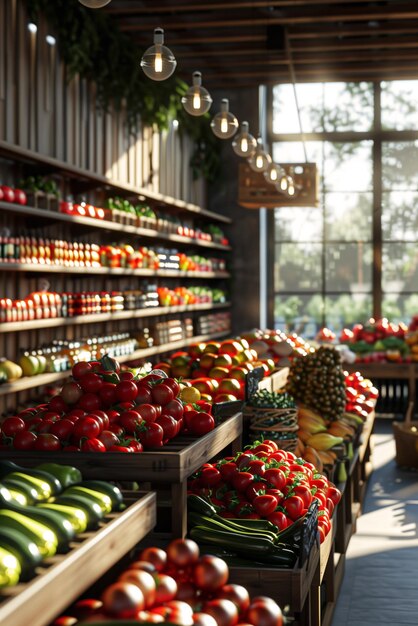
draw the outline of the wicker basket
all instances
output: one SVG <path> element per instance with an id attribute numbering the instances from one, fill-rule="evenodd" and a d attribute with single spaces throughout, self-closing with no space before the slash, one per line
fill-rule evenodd
<path id="1" fill-rule="evenodd" d="M 291 451 L 295 450 L 297 442 L 298 423 L 297 418 L 297 410 L 294 408 L 285 408 L 281 409 L 271 408 L 261 408 L 248 406 L 244 408 L 244 413 L 250 420 L 250 439 L 253 441 L 258 440 L 262 437 L 274 440 L 278 444 L 280 448 Z"/>
<path id="2" fill-rule="evenodd" d="M 393 422 L 393 429 L 396 447 L 396 462 L 399 466 L 418 469 L 418 421 L 411 421 L 413 410 L 413 404 L 412 401 L 409 405 L 404 422 Z"/>

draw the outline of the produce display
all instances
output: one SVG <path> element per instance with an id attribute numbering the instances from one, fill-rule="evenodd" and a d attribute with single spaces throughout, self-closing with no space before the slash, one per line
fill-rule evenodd
<path id="1" fill-rule="evenodd" d="M 120 371 L 119 363 L 106 355 L 99 361 L 76 363 L 72 368 L 72 380 L 64 384 L 60 393 L 52 398 L 48 403 L 25 409 L 2 422 L 0 434 L 2 445 L 20 450 L 104 452 L 129 452 L 138 453 L 146 449 L 160 448 L 179 433 L 201 436 L 216 428 L 215 420 L 211 413 L 212 405 L 206 401 L 199 404 L 200 393 L 197 389 L 180 384 L 175 380 L 156 370 L 145 376 L 135 375 L 132 371 Z M 197 403 L 196 408 L 190 403 Z"/>
<path id="2" fill-rule="evenodd" d="M 56 553 L 65 553 L 76 535 L 97 527 L 100 521 L 112 511 L 120 510 L 123 506 L 123 497 L 118 487 L 102 481 L 83 481 L 81 473 L 76 468 L 52 463 L 44 463 L 33 469 L 22 467 L 8 461 L 0 461 L 0 587 L 12 586 L 21 581 L 28 581 L 36 574 L 35 570 L 41 562 Z"/>
<path id="3" fill-rule="evenodd" d="M 287 385 L 287 389 L 297 402 L 315 410 L 326 419 L 337 419 L 342 416 L 346 405 L 345 384 L 345 378 L 342 368 L 340 355 L 335 349 L 321 346 L 317 350 L 302 357 L 295 358 L 291 365 Z"/>
<path id="4" fill-rule="evenodd" d="M 266 389 L 259 390 L 250 397 L 243 413 L 250 418 L 249 430 L 249 436 L 252 441 L 262 438 L 272 439 L 276 442 L 280 449 L 285 449 L 294 452 L 297 444 L 297 432 L 298 428 L 297 417 L 297 412 L 294 398 L 289 394 L 282 390 L 278 392 L 270 391 Z"/>
<path id="5" fill-rule="evenodd" d="M 201 512 L 200 522 L 196 515 L 191 516 L 191 537 L 205 543 L 231 548 L 238 554 L 261 560 L 261 553 L 273 560 L 279 551 L 275 544 L 281 542 L 281 533 L 296 528 L 295 524 L 306 515 L 312 503 L 318 501 L 318 528 L 322 542 L 331 528 L 330 520 L 335 506 L 342 496 L 339 490 L 309 462 L 297 457 L 292 452 L 279 449 L 275 441 L 256 442 L 234 457 L 227 457 L 214 463 L 207 463 L 193 476 L 188 485 L 189 493 L 206 497 L 222 519 L 211 521 L 211 516 Z M 230 520 L 242 522 L 249 519 L 257 521 L 249 522 L 251 532 L 231 526 Z M 251 539 L 255 542 L 253 551 L 249 544 Z M 270 524 L 276 528 L 272 533 Z"/>
<path id="6" fill-rule="evenodd" d="M 418 315 L 412 318 L 409 327 L 402 323 L 396 324 L 384 318 L 376 320 L 372 318 L 364 325 L 360 324 L 354 325 L 352 329 L 343 329 L 338 340 L 355 354 L 355 361 L 367 363 L 376 362 L 418 362 L 418 348 L 414 348 L 418 342 L 416 332 L 418 328 Z"/>
<path id="7" fill-rule="evenodd" d="M 78 602 L 54 622 L 52 626 L 73 625 L 80 626 L 110 624 L 118 626 L 128 622 L 118 620 L 130 620 L 134 623 L 168 623 L 183 626 L 234 626 L 238 624 L 252 626 L 283 626 L 284 620 L 281 609 L 273 599 L 261 596 L 251 598 L 245 586 L 228 583 L 229 571 L 227 563 L 219 557 L 200 553 L 198 545 L 191 539 L 175 539 L 169 543 L 166 549 L 158 547 L 148 547 L 141 552 L 137 561 L 133 561 L 114 583 L 105 588 L 100 598 L 87 598 Z"/>

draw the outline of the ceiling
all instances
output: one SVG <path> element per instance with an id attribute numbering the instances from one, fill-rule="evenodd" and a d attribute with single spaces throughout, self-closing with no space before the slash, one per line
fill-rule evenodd
<path id="1" fill-rule="evenodd" d="M 213 88 L 233 88 L 292 81 L 301 82 L 342 80 L 347 81 L 418 78 L 418 0 L 352 0 L 345 2 L 337 0 L 202 0 L 198 3 L 185 0 L 113 0 L 104 10 L 117 19 L 120 29 L 133 38 L 138 47 L 145 50 L 152 42 L 152 32 L 155 27 L 164 27 L 167 46 L 171 48 L 178 60 L 176 74 L 190 83 L 191 72 L 198 70 L 202 71 L 204 85 Z"/>

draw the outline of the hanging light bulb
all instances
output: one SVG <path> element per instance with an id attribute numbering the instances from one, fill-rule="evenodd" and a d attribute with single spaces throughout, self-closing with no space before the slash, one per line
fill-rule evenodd
<path id="1" fill-rule="evenodd" d="M 173 73 L 177 64 L 176 60 L 170 49 L 163 45 L 164 41 L 164 31 L 161 27 L 154 30 L 154 45 L 148 48 L 142 57 L 140 64 L 147 77 L 156 81 L 163 81 L 170 77 Z"/>
<path id="2" fill-rule="evenodd" d="M 257 142 L 255 138 L 249 133 L 249 123 L 245 121 L 241 123 L 241 128 L 239 133 L 235 137 L 232 143 L 232 147 L 234 151 L 238 156 L 243 157 L 251 157 L 254 153 L 257 146 Z"/>
<path id="3" fill-rule="evenodd" d="M 280 177 L 278 185 L 278 190 L 282 192 L 286 192 L 288 188 L 289 182 L 288 178 L 289 178 L 284 171 L 283 172 Z"/>
<path id="4" fill-rule="evenodd" d="M 248 161 L 249 164 L 252 170 L 258 172 L 265 172 L 269 166 L 272 162 L 271 156 L 265 152 L 260 136 L 257 141 L 256 149 L 254 153 Z"/>
<path id="5" fill-rule="evenodd" d="M 188 90 L 181 100 L 183 106 L 187 113 L 194 116 L 199 116 L 203 115 L 209 110 L 212 103 L 212 99 L 209 93 L 202 85 L 202 73 L 197 71 L 193 73 L 193 85 Z"/>
<path id="6" fill-rule="evenodd" d="M 96 9 L 101 8 L 105 6 L 111 2 L 111 0 L 79 0 L 80 3 L 85 6 L 89 8 Z"/>
<path id="7" fill-rule="evenodd" d="M 229 139 L 235 134 L 238 127 L 238 121 L 234 114 L 229 112 L 229 102 L 226 98 L 221 101 L 221 111 L 215 115 L 211 122 L 211 127 L 212 131 L 218 138 L 225 139 Z"/>
<path id="8" fill-rule="evenodd" d="M 278 165 L 273 162 L 272 162 L 264 173 L 264 176 L 267 181 L 272 184 L 277 184 L 281 173 L 281 169 Z"/>
<path id="9" fill-rule="evenodd" d="M 292 197 L 293 196 L 296 194 L 296 186 L 292 177 L 290 176 L 287 177 L 288 181 L 287 194 Z"/>

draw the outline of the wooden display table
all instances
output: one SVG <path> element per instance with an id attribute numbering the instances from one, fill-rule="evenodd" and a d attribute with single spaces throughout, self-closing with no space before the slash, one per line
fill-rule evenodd
<path id="1" fill-rule="evenodd" d="M 35 466 L 43 462 L 63 463 L 77 467 L 85 479 L 93 479 L 150 483 L 153 487 L 162 484 L 169 484 L 171 495 L 171 530 L 173 535 L 177 537 L 185 536 L 187 529 L 187 478 L 207 462 L 231 444 L 234 454 L 241 449 L 242 414 L 238 413 L 228 418 L 209 433 L 199 438 L 183 435 L 177 436 L 158 451 L 149 451 L 138 453 L 130 453 L 44 452 L 28 451 L 22 452 L 11 450 L 2 451 L 2 457 L 23 465 Z"/>
<path id="2" fill-rule="evenodd" d="M 396 379 L 408 381 L 408 401 L 415 403 L 416 399 L 416 395 L 418 374 L 418 363 L 367 363 L 357 362 L 353 364 L 344 364 L 344 368 L 350 372 L 360 371 L 363 376 L 372 380 L 379 379 Z"/>
<path id="3" fill-rule="evenodd" d="M 75 600 L 112 566 L 139 542 L 154 527 L 156 520 L 156 493 L 124 492 L 124 500 L 128 506 L 126 510 L 109 514 L 100 522 L 99 530 L 79 534 L 70 545 L 70 551 L 65 554 L 58 554 L 44 561 L 37 569 L 37 574 L 31 581 L 0 590 L 0 623 L 5 626 L 44 626 L 49 623 Z"/>

